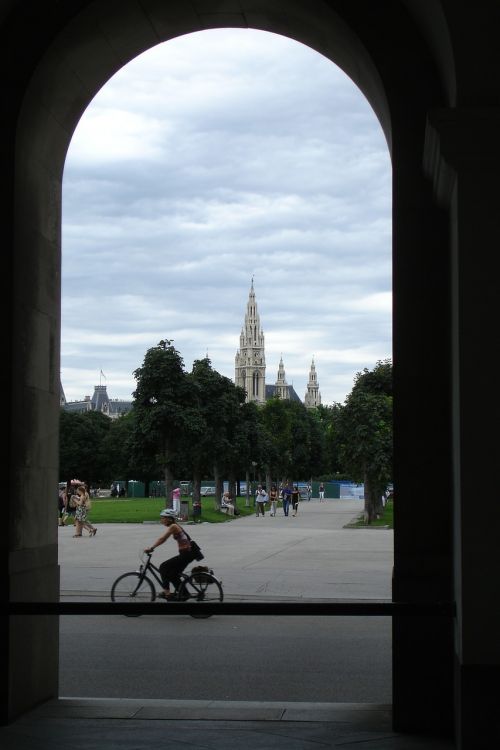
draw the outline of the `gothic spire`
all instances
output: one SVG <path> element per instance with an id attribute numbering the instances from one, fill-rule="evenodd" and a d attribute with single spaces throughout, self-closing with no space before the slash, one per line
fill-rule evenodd
<path id="1" fill-rule="evenodd" d="M 304 403 L 307 408 L 313 408 L 321 405 L 321 395 L 319 389 L 319 384 L 317 380 L 317 375 L 313 355 L 309 376 L 309 380 L 307 385 L 307 389 L 304 400 Z"/>
<path id="2" fill-rule="evenodd" d="M 246 309 L 244 324 L 240 336 L 240 346 L 235 358 L 235 381 L 237 385 L 244 388 L 247 394 L 247 401 L 255 401 L 263 404 L 265 400 L 265 357 L 264 334 L 261 328 L 254 287 L 254 278 L 252 274 L 251 284 Z"/>

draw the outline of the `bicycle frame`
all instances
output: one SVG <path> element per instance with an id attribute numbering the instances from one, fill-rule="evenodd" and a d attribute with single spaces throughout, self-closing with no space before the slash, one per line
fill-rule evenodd
<path id="1" fill-rule="evenodd" d="M 161 587 L 163 587 L 161 576 L 159 569 L 151 562 L 152 553 L 145 552 L 147 559 L 146 563 L 142 562 L 139 571 L 140 576 L 139 581 L 139 586 L 146 577 L 149 571 L 152 575 L 152 576 Z"/>
<path id="2" fill-rule="evenodd" d="M 152 553 L 145 552 L 144 554 L 147 558 L 146 563 L 142 562 L 139 571 L 139 581 L 137 589 L 146 577 L 149 571 L 154 579 L 155 579 L 159 586 L 163 588 L 163 585 L 159 569 L 151 562 Z M 190 579 L 190 576 L 183 572 L 180 573 L 181 582 Z"/>

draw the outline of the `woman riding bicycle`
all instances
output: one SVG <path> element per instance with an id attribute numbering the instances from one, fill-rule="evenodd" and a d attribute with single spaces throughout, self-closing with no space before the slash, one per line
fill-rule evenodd
<path id="1" fill-rule="evenodd" d="M 164 543 L 168 538 L 172 536 L 178 545 L 179 554 L 163 562 L 159 567 L 162 580 L 163 592 L 158 596 L 168 599 L 175 598 L 175 592 L 170 591 L 170 584 L 173 584 L 175 590 L 179 587 L 181 580 L 181 574 L 190 562 L 196 559 L 198 553 L 192 549 L 191 540 L 189 536 L 177 522 L 171 510 L 165 509 L 160 512 L 161 523 L 167 527 L 166 531 L 149 547 L 143 551 L 149 554 L 157 547 Z"/>

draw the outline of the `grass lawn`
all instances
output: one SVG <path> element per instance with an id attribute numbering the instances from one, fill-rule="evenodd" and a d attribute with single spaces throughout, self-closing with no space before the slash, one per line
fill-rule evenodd
<path id="1" fill-rule="evenodd" d="M 96 525 L 104 523 L 140 523 L 144 521 L 159 521 L 159 512 L 166 507 L 164 498 L 106 498 L 104 499 L 92 499 L 92 506 L 88 515 L 91 522 Z M 201 521 L 215 523 L 236 521 L 239 516 L 230 516 L 215 510 L 215 497 L 205 497 L 201 499 L 202 505 Z M 245 507 L 246 497 L 238 497 L 236 503 L 242 517 L 255 512 L 252 503 L 252 497 L 250 501 L 250 507 Z M 189 520 L 192 520 L 192 503 L 189 499 Z"/>
<path id="2" fill-rule="evenodd" d="M 394 528 L 393 521 L 393 501 L 389 500 L 384 507 L 384 511 L 381 517 L 374 520 L 369 526 L 371 527 L 381 527 L 393 529 Z M 368 526 L 364 521 L 363 514 L 361 514 L 357 520 L 346 525 L 350 528 L 362 528 Z"/>

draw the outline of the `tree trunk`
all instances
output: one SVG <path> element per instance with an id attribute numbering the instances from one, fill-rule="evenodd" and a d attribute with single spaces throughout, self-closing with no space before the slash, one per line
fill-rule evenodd
<path id="1" fill-rule="evenodd" d="M 219 470 L 217 465 L 215 464 L 213 468 L 214 479 L 215 489 L 215 509 L 220 511 L 221 504 L 221 500 L 223 492 L 223 481 L 220 475 Z"/>
<path id="2" fill-rule="evenodd" d="M 269 493 L 272 483 L 271 472 L 269 467 L 267 467 L 266 470 L 266 479 L 265 477 L 266 491 Z"/>
<path id="3" fill-rule="evenodd" d="M 364 476 L 364 515 L 365 523 L 371 524 L 376 517 L 375 506 L 376 508 L 374 495 L 375 489 L 368 474 L 365 471 Z"/>
<path id="4" fill-rule="evenodd" d="M 228 481 L 228 490 L 230 494 L 231 497 L 235 500 L 236 500 L 236 480 L 235 475 L 233 470 L 231 470 L 229 474 Z"/>
<path id="5" fill-rule="evenodd" d="M 201 480 L 200 476 L 198 472 L 193 472 L 192 493 L 192 501 L 196 502 L 200 501 L 200 496 Z"/>
<path id="6" fill-rule="evenodd" d="M 385 488 L 384 488 L 378 484 L 377 487 L 374 500 L 375 514 L 377 518 L 383 515 L 384 509 L 383 496 Z"/>

